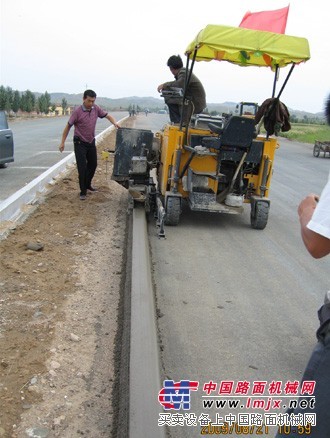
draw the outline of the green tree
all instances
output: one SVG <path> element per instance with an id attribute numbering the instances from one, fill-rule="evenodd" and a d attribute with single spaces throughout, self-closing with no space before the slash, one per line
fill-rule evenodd
<path id="1" fill-rule="evenodd" d="M 38 113 L 43 113 L 44 111 L 44 96 L 43 94 L 37 98 L 37 105 L 36 109 Z"/>
<path id="2" fill-rule="evenodd" d="M 44 96 L 45 102 L 44 101 L 45 108 L 44 112 L 46 113 L 44 114 L 48 114 L 50 110 L 51 102 L 51 98 L 50 94 L 46 91 Z"/>
<path id="3" fill-rule="evenodd" d="M 51 99 L 50 95 L 49 95 L 46 90 L 45 94 L 42 94 L 38 97 L 37 102 L 37 107 L 38 111 L 42 113 L 47 114 L 49 113 L 51 105 Z"/>
<path id="4" fill-rule="evenodd" d="M 36 105 L 36 101 L 35 96 L 30 90 L 26 90 L 25 94 L 24 92 L 21 98 L 21 108 L 22 110 L 30 113 L 31 112 L 35 109 Z"/>
<path id="5" fill-rule="evenodd" d="M 12 109 L 15 114 L 17 113 L 20 107 L 21 98 L 20 94 L 18 90 L 15 90 L 13 98 Z"/>
<path id="6" fill-rule="evenodd" d="M 4 86 L 0 86 L 0 110 L 5 110 L 6 100 L 6 90 Z"/>
<path id="7" fill-rule="evenodd" d="M 4 108 L 7 113 L 9 113 L 11 110 L 11 102 L 10 95 L 8 94 L 6 94 L 5 107 L 6 108 Z"/>
<path id="8" fill-rule="evenodd" d="M 6 99 L 5 110 L 8 112 L 10 112 L 12 108 L 13 100 L 14 93 L 11 87 L 6 87 Z"/>
<path id="9" fill-rule="evenodd" d="M 64 98 L 63 98 L 61 103 L 62 111 L 63 111 L 63 115 L 65 114 L 68 107 L 68 103 L 66 99 Z"/>

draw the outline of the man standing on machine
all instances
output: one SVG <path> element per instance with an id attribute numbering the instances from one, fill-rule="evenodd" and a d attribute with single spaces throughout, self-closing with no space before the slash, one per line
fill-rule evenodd
<path id="1" fill-rule="evenodd" d="M 206 96 L 204 88 L 200 80 L 192 73 L 186 92 L 186 98 L 190 100 L 188 108 L 184 105 L 183 110 L 183 121 L 185 122 L 190 119 L 191 115 L 201 113 L 206 107 Z M 157 91 L 161 93 L 163 90 L 170 91 L 176 88 L 179 89 L 184 89 L 186 77 L 186 70 L 183 66 L 182 58 L 178 55 L 173 55 L 167 60 L 167 65 L 174 76 L 176 80 L 161 84 L 157 87 Z M 174 123 L 180 123 L 181 119 L 183 99 L 179 96 L 165 96 L 165 102 L 168 106 L 169 110 L 170 121 Z"/>

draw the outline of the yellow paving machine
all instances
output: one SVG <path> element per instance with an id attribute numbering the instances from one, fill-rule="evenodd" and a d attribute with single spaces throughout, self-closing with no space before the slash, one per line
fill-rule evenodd
<path id="1" fill-rule="evenodd" d="M 284 128 L 283 111 L 286 107 L 280 101 L 280 97 L 293 70 L 296 65 L 310 58 L 308 41 L 303 38 L 255 30 L 217 25 L 208 25 L 198 33 L 196 37 L 188 46 L 185 53 L 187 58 L 185 87 L 181 92 L 183 108 L 190 105 L 186 92 L 195 62 L 215 60 L 221 62 L 225 61 L 244 67 L 253 66 L 267 68 L 274 72 L 274 78 L 271 97 L 267 99 L 267 104 L 259 107 L 256 103 L 240 102 L 238 114 L 213 117 L 204 114 L 192 116 L 189 120 L 181 120 L 180 124 L 167 124 L 162 131 L 153 135 L 152 131 L 123 128 L 118 130 L 113 175 L 113 179 L 128 187 L 137 203 L 141 201 L 145 203 L 147 210 L 154 209 L 157 215 L 160 235 L 164 235 L 163 224 L 172 225 L 179 225 L 183 202 L 187 203 L 191 210 L 215 213 L 242 214 L 245 204 L 251 204 L 250 220 L 252 228 L 260 230 L 266 228 L 270 206 L 269 192 L 274 163 L 275 152 L 278 145 L 277 138 L 273 134 Z M 289 65 L 289 71 L 277 96 L 276 87 L 279 70 Z M 262 121 L 266 129 L 264 136 L 259 134 Z M 156 182 L 150 173 L 152 168 L 156 169 Z M 244 111 L 244 105 L 252 106 L 254 111 Z M 184 115 L 190 111 L 182 111 Z"/>

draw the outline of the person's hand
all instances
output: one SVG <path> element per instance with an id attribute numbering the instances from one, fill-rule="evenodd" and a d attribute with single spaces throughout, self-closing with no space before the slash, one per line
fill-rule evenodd
<path id="1" fill-rule="evenodd" d="M 312 193 L 305 197 L 300 203 L 298 207 L 298 215 L 300 216 L 305 212 L 309 210 L 315 210 L 319 197 L 316 195 Z"/>
<path id="2" fill-rule="evenodd" d="M 115 126 L 116 129 L 120 128 L 120 125 L 118 123 L 114 123 L 113 126 Z"/>
<path id="3" fill-rule="evenodd" d="M 164 84 L 160 84 L 157 88 L 157 90 L 160 94 L 164 86 Z"/>
<path id="4" fill-rule="evenodd" d="M 62 142 L 59 146 L 59 151 L 62 153 L 65 147 L 65 144 L 63 143 Z"/>

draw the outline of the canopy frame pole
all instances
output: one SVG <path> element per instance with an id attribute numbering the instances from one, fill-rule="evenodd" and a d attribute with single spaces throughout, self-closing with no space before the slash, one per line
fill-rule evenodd
<path id="1" fill-rule="evenodd" d="M 296 64 L 294 63 L 292 63 L 290 70 L 288 73 L 288 74 L 283 84 L 277 97 L 279 99 L 289 79 Z"/>
<path id="2" fill-rule="evenodd" d="M 182 130 L 183 124 L 183 113 L 184 103 L 186 98 L 187 92 L 187 88 L 191 78 L 193 69 L 197 54 L 198 48 L 196 45 L 195 47 L 192 60 L 190 70 L 189 67 L 189 54 L 187 54 L 185 81 L 184 91 L 182 101 L 182 112 L 180 122 L 180 131 Z M 187 131 L 186 129 L 186 133 L 187 135 Z M 184 145 L 186 142 L 185 140 Z"/>
<path id="3" fill-rule="evenodd" d="M 272 105 L 270 106 L 269 111 L 270 112 L 272 112 L 279 101 L 281 95 L 289 79 L 296 64 L 294 63 L 292 63 L 291 67 L 281 88 L 279 92 Z M 274 85 L 272 98 L 276 97 L 275 96 L 275 83 L 274 81 Z M 276 77 L 278 68 L 278 64 L 276 67 L 275 77 Z M 266 138 L 268 139 L 269 137 L 268 131 L 267 134 Z M 262 118 L 259 123 L 260 124 L 263 119 L 264 118 Z"/>
<path id="4" fill-rule="evenodd" d="M 278 81 L 279 65 L 277 64 L 276 63 L 274 78 L 272 94 L 272 98 L 276 97 L 275 96 L 276 86 L 277 79 Z"/>

